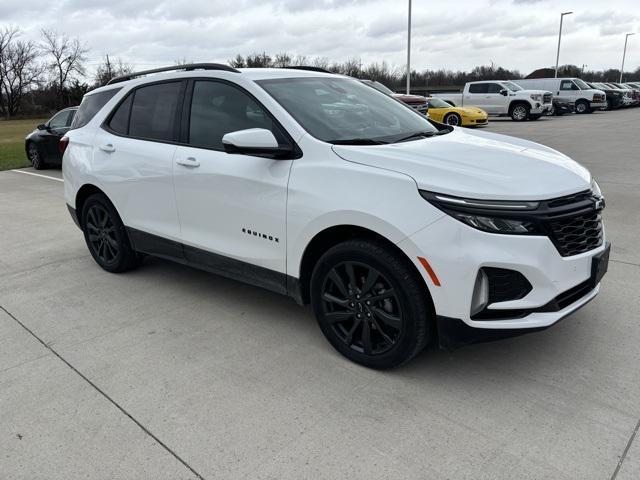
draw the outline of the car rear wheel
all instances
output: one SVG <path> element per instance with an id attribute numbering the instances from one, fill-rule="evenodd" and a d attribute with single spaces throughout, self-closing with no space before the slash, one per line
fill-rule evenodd
<path id="1" fill-rule="evenodd" d="M 46 164 L 40 153 L 38 146 L 34 142 L 29 142 L 27 149 L 27 154 L 28 158 L 32 165 L 35 170 L 40 170 L 46 167 Z"/>
<path id="2" fill-rule="evenodd" d="M 408 361 L 424 349 L 429 340 L 434 315 L 426 288 L 409 260 L 380 242 L 364 239 L 355 239 L 334 246 L 321 257 L 314 269 L 311 281 L 311 300 L 321 330 L 333 347 L 350 360 L 365 366 L 378 369 L 392 368 Z"/>
<path id="3" fill-rule="evenodd" d="M 529 115 L 530 107 L 525 104 L 517 104 L 511 108 L 511 118 L 515 121 L 523 121 L 527 119 Z"/>
<path id="4" fill-rule="evenodd" d="M 448 125 L 455 126 L 460 126 L 462 122 L 461 119 L 460 115 L 456 113 L 448 113 L 444 118 L 444 123 Z"/>
<path id="5" fill-rule="evenodd" d="M 104 194 L 96 193 L 87 198 L 82 208 L 82 226 L 86 243 L 93 258 L 103 269 L 113 273 L 123 272 L 136 267 L 139 262 L 139 257 L 133 249 L 130 242 L 124 226 L 115 208 Z"/>

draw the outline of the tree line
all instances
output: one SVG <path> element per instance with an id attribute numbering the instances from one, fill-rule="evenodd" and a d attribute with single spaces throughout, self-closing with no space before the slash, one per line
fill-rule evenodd
<path id="1" fill-rule="evenodd" d="M 0 117 L 9 118 L 24 115 L 46 115 L 63 108 L 79 104 L 84 94 L 90 90 L 106 84 L 110 79 L 133 72 L 132 67 L 121 59 L 112 59 L 106 54 L 91 76 L 87 75 L 87 55 L 90 49 L 78 38 L 45 29 L 41 30 L 39 41 L 25 40 L 19 28 L 11 26 L 0 27 Z M 406 72 L 404 68 L 390 65 L 386 61 L 364 64 L 356 57 L 343 62 L 332 61 L 326 57 L 312 57 L 287 53 L 277 53 L 273 55 L 263 52 L 243 56 L 239 54 L 227 62 L 234 67 L 272 67 L 311 66 L 357 78 L 376 80 L 397 91 L 401 91 L 406 84 Z M 468 81 L 524 78 L 520 72 L 491 64 L 476 67 L 468 71 L 457 71 L 446 69 L 411 71 L 412 92 L 424 94 L 429 91 L 459 88 Z M 567 65 L 560 68 L 559 76 L 578 77 L 590 81 L 618 81 L 621 71 L 614 69 L 603 71 L 585 71 L 573 65 Z M 640 80 L 640 67 L 633 72 L 625 73 L 626 81 Z M 188 63 L 186 59 L 173 61 L 175 65 Z"/>

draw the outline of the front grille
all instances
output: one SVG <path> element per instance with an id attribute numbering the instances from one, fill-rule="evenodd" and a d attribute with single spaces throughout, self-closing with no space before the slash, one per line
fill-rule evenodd
<path id="1" fill-rule="evenodd" d="M 596 248 L 602 245 L 603 239 L 601 215 L 596 211 L 590 212 L 554 221 L 548 222 L 553 236 L 554 244 L 562 256 L 570 256 L 580 254 Z"/>
<path id="2" fill-rule="evenodd" d="M 543 102 L 544 104 L 551 103 L 552 99 L 552 94 L 550 93 L 545 93 L 543 96 Z"/>

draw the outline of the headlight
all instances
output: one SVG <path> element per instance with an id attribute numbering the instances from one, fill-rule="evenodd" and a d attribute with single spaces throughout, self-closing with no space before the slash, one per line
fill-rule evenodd
<path id="1" fill-rule="evenodd" d="M 594 196 L 598 197 L 602 197 L 603 196 L 600 188 L 598 184 L 595 179 L 592 178 L 591 183 L 591 190 Z"/>
<path id="2" fill-rule="evenodd" d="M 532 100 L 537 101 L 541 101 L 542 99 L 542 94 L 531 94 L 530 97 Z"/>
<path id="3" fill-rule="evenodd" d="M 421 196 L 439 209 L 456 219 L 476 229 L 491 233 L 526 235 L 545 235 L 532 219 L 531 213 L 538 208 L 540 202 L 512 201 L 492 201 L 460 198 L 431 192 L 420 191 Z"/>

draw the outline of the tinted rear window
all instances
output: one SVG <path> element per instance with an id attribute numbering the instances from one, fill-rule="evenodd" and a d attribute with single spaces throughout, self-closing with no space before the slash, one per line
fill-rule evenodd
<path id="1" fill-rule="evenodd" d="M 109 124 L 109 128 L 116 133 L 125 135 L 128 134 L 129 124 L 130 111 L 133 97 L 133 94 L 129 94 L 125 100 L 120 104 L 112 115 Z"/>
<path id="2" fill-rule="evenodd" d="M 85 95 L 76 114 L 71 126 L 72 129 L 79 128 L 87 124 L 100 110 L 121 88 L 115 88 L 113 89 L 92 94 Z"/>
<path id="3" fill-rule="evenodd" d="M 469 93 L 487 93 L 488 91 L 488 84 L 484 83 L 480 83 L 482 84 L 471 84 L 469 87 Z"/>
<path id="4" fill-rule="evenodd" d="M 147 139 L 169 141 L 175 141 L 177 138 L 176 119 L 182 86 L 180 81 L 146 86 L 137 89 L 134 94 L 129 123 L 129 136 Z"/>

